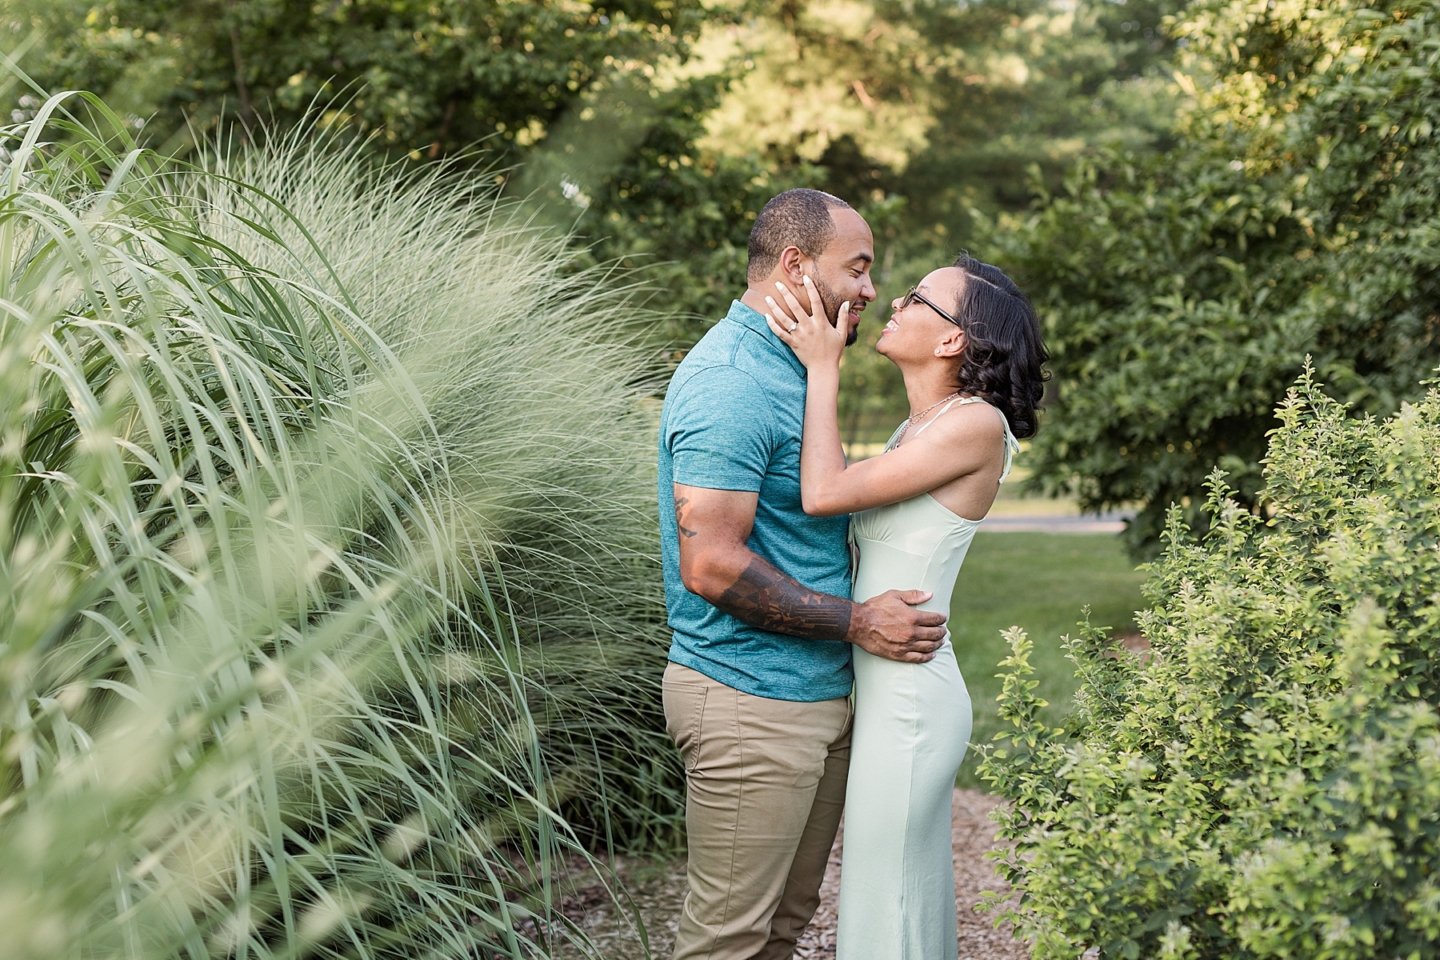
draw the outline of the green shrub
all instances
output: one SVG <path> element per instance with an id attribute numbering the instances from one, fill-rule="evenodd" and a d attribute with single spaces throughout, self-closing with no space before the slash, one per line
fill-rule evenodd
<path id="1" fill-rule="evenodd" d="M 418 180 L 365 167 L 358 154 L 297 138 L 208 171 L 170 166 L 128 143 L 124 122 L 88 97 L 94 131 L 63 112 L 83 98 L 52 97 L 29 122 L 0 130 L 0 772 L 0 917 L 8 956 L 541 956 L 570 933 L 553 911 L 558 857 L 584 854 L 567 810 L 594 836 L 639 840 L 674 829 L 679 800 L 658 715 L 659 602 L 653 549 L 648 357 L 615 332 L 634 329 L 625 292 L 594 273 L 565 274 L 564 243 L 518 224 L 492 198 L 440 173 Z"/>
<path id="2" fill-rule="evenodd" d="M 1073 957 L 1092 945 L 1105 957 L 1194 957 L 1416 958 L 1440 956 L 1440 445 L 1440 393 L 1433 391 L 1387 420 L 1355 419 L 1322 392 L 1307 373 L 1277 411 L 1282 425 L 1270 438 L 1261 515 L 1236 506 L 1218 470 L 1210 482 L 1209 531 L 1197 542 L 1172 509 L 1163 556 L 1153 564 L 1147 592 L 1154 606 L 1137 617 L 1154 650 L 1148 658 L 1119 654 L 1103 633 L 1086 627 L 1069 643 L 1081 685 L 1064 731 L 1038 724 L 1025 636 L 1013 630 L 1001 711 L 1017 728 L 986 759 L 983 772 L 1010 801 L 1002 833 L 1018 842 L 1003 869 L 1024 891 L 1015 918 L 1040 957 Z"/>

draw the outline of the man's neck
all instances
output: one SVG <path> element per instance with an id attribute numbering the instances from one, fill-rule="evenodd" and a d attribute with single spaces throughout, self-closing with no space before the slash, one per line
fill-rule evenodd
<path id="1" fill-rule="evenodd" d="M 776 288 L 777 278 L 772 276 L 748 287 L 740 298 L 740 302 L 763 315 L 772 311 L 765 299 L 768 296 L 776 299 L 778 292 Z M 798 292 L 791 287 L 791 291 L 798 296 Z"/>
<path id="2" fill-rule="evenodd" d="M 769 311 L 769 307 L 764 300 L 765 294 L 761 293 L 756 287 L 749 287 L 740 298 L 740 302 L 763 315 Z"/>

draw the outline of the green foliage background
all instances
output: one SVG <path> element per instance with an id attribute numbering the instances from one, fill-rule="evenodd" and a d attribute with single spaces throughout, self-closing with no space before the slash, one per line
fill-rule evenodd
<path id="1" fill-rule="evenodd" d="M 1048 703 L 1042 715 L 1046 723 L 1060 723 L 1070 712 L 1078 681 L 1060 638 L 1073 630 L 1087 606 L 1090 622 L 1112 628 L 1117 635 L 1135 635 L 1134 614 L 1145 602 L 1141 590 L 1145 578 L 1117 536 L 1030 532 L 987 532 L 981 529 L 969 549 L 952 597 L 949 625 L 957 661 L 971 697 L 973 713 L 971 743 L 984 745 L 1010 726 L 998 713 L 1003 680 L 996 667 L 1010 651 L 1003 632 L 1017 624 L 1035 639 L 1030 660 L 1039 684 L 1034 693 Z M 983 790 L 987 786 L 975 773 L 981 752 L 968 751 L 957 784 Z"/>
<path id="2" fill-rule="evenodd" d="M 843 0 L 663 0 L 623 3 L 367 0 L 287 2 L 276 0 L 58 0 L 5 0 L 16 44 L 38 29 L 41 39 L 23 61 L 42 86 L 97 90 L 145 125 L 144 136 L 164 152 L 179 150 L 227 122 L 264 120 L 281 129 L 303 122 L 314 107 L 327 122 L 368 137 L 382 152 L 417 163 L 461 157 L 540 205 L 544 220 L 577 231 L 588 261 L 646 268 L 673 319 L 664 336 L 682 350 L 722 314 L 743 283 L 746 236 L 758 208 L 777 191 L 799 184 L 834 190 L 865 211 L 880 234 L 882 303 L 971 241 L 973 212 L 1024 208 L 1029 166 L 1054 184 L 1072 159 L 1105 142 L 1143 148 L 1164 138 L 1170 101 L 1155 72 L 1169 45 L 1157 28 L 1174 0 L 1058 5 L 1032 0 L 971 4 Z M 904 407 L 884 369 L 868 356 L 852 362 L 851 395 L 868 419 L 891 419 Z"/>

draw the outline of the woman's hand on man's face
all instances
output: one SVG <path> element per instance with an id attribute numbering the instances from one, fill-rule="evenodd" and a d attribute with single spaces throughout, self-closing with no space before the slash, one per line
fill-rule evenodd
<path id="1" fill-rule="evenodd" d="M 841 324 L 838 319 L 848 317 L 850 302 L 846 301 L 839 309 L 837 318 L 827 318 L 820 294 L 810 277 L 806 274 L 804 281 L 811 307 L 807 312 L 786 286 L 776 283 L 783 304 L 768 295 L 766 301 L 770 309 L 766 314 L 767 323 L 773 332 L 792 349 L 808 370 L 824 365 L 838 366 L 848 336 L 848 324 Z"/>

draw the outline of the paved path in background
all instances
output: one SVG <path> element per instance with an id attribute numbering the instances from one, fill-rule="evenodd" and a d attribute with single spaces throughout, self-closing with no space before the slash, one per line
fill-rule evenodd
<path id="1" fill-rule="evenodd" d="M 987 532 L 1033 532 L 1087 534 L 1118 534 L 1124 530 L 1126 520 L 1133 518 L 1135 511 L 1112 511 L 1107 513 L 1086 515 L 1002 514 L 989 516 L 984 520 L 980 529 Z"/>

